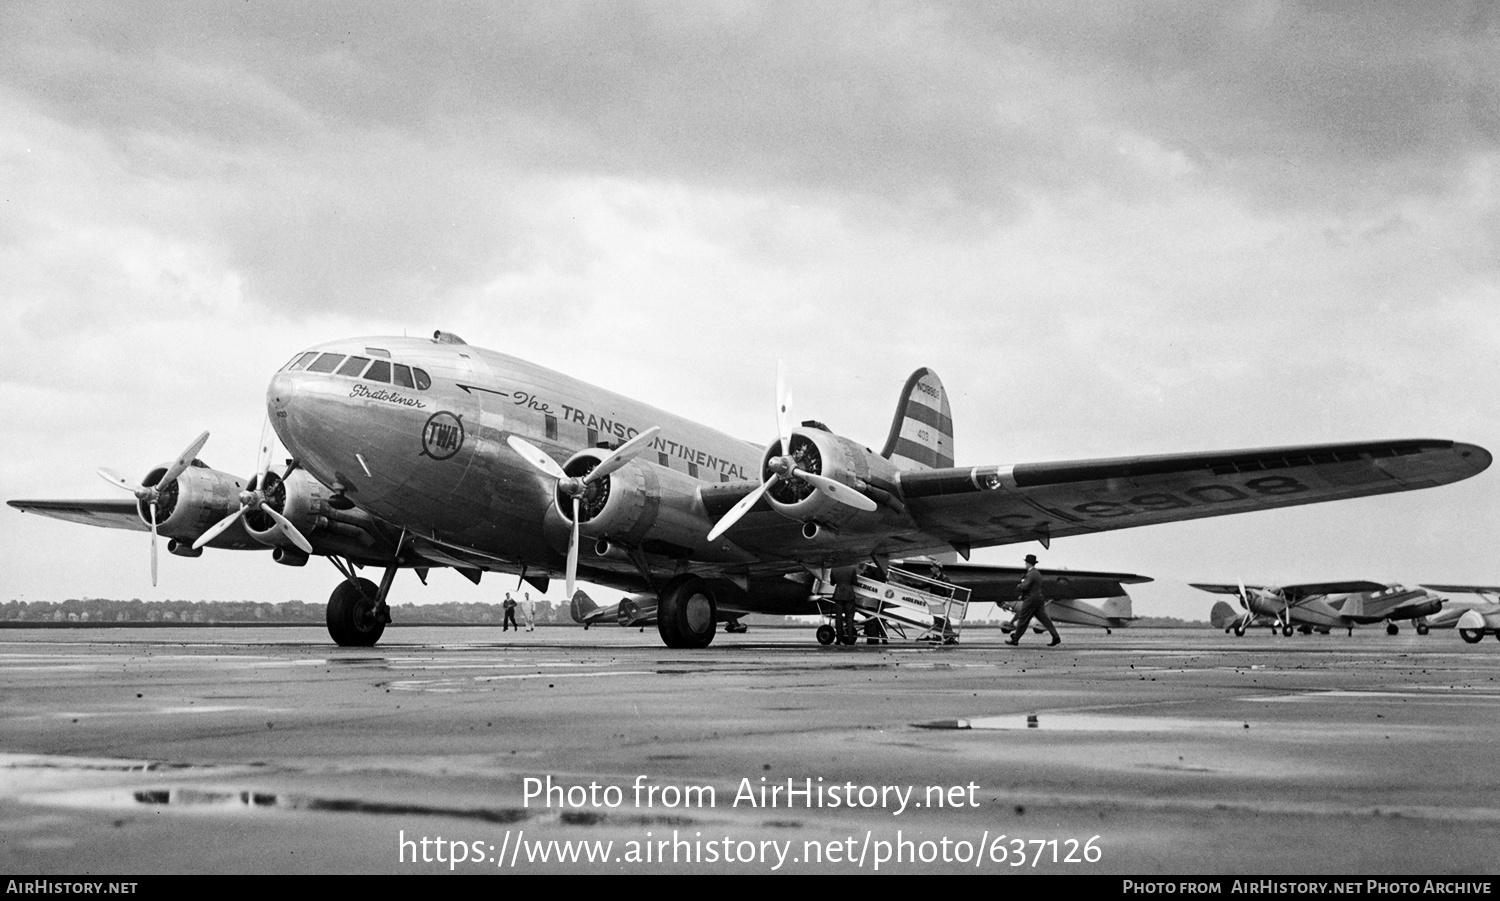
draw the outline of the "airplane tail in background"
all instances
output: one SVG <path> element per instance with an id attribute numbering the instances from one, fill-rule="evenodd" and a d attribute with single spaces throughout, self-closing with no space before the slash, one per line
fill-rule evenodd
<path id="1" fill-rule="evenodd" d="M 1106 599 L 1100 606 L 1101 611 L 1105 616 L 1115 619 L 1129 620 L 1134 619 L 1131 599 L 1127 594 Z"/>
<path id="2" fill-rule="evenodd" d="M 1215 603 L 1211 609 L 1210 622 L 1217 629 L 1228 629 L 1240 618 L 1240 614 L 1228 602 L 1220 601 Z"/>
<path id="3" fill-rule="evenodd" d="M 912 374 L 902 391 L 889 436 L 881 455 L 902 469 L 928 469 L 953 467 L 955 461 L 951 411 L 944 387 L 936 372 L 923 367 Z"/>
<path id="4" fill-rule="evenodd" d="M 589 622 L 588 615 L 599 609 L 598 605 L 581 589 L 575 591 L 574 595 L 570 603 L 570 615 L 574 622 L 585 625 Z"/>

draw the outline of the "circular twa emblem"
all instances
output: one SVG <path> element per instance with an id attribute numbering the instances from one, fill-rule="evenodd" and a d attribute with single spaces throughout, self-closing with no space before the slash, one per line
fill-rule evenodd
<path id="1" fill-rule="evenodd" d="M 464 431 L 462 422 L 460 417 L 448 411 L 440 411 L 429 417 L 422 431 L 422 454 L 437 460 L 443 460 L 453 457 L 461 448 L 464 441 Z"/>

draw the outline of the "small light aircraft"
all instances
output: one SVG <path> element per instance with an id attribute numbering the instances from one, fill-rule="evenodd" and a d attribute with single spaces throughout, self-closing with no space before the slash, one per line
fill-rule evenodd
<path id="1" fill-rule="evenodd" d="M 73 521 L 151 532 L 152 560 L 160 534 L 174 555 L 196 557 L 206 548 L 270 548 L 275 562 L 296 567 L 325 556 L 344 576 L 327 604 L 328 631 L 338 645 L 373 646 L 389 621 L 388 593 L 399 570 L 452 566 L 476 584 L 484 572 L 512 573 L 545 593 L 550 577 L 564 575 L 570 599 L 576 578 L 655 597 L 658 633 L 670 648 L 705 648 L 721 623 L 750 613 L 805 614 L 815 610 L 805 575 L 834 567 L 956 551 L 967 560 L 971 549 L 1177 521 L 1433 487 L 1474 476 L 1492 463 L 1485 448 L 1447 440 L 1405 439 L 1042 463 L 955 466 L 951 410 L 942 383 L 929 368 L 913 372 L 901 394 L 888 438 L 879 453 L 812 420 L 793 424 L 783 375 L 777 373 L 777 436 L 764 448 L 511 356 L 471 346 L 449 332 L 429 339 L 386 337 L 339 340 L 299 352 L 271 378 L 267 393 L 268 423 L 292 456 L 286 465 L 273 467 L 268 433 L 250 480 L 206 467 L 198 458 L 207 435 L 136 483 L 108 471 L 101 474 L 134 497 L 96 501 L 12 500 L 12 507 Z M 361 566 L 382 571 L 378 585 L 358 575 Z"/>
<path id="2" fill-rule="evenodd" d="M 1441 611 L 1426 618 L 1426 624 L 1431 628 L 1456 628 L 1463 640 L 1469 643 L 1478 643 L 1487 634 L 1494 634 L 1500 639 L 1500 587 L 1461 585 L 1423 585 L 1428 589 L 1445 593 L 1475 595 L 1474 598 L 1446 598 Z"/>
<path id="3" fill-rule="evenodd" d="M 1134 619 L 1131 600 L 1124 585 L 1152 582 L 1150 577 L 1132 574 L 1049 569 L 1041 569 L 1043 588 L 1048 600 L 1047 613 L 1054 622 L 1103 628 L 1108 632 L 1126 626 Z M 1026 568 L 957 563 L 947 563 L 942 568 L 944 580 L 971 590 L 970 603 L 993 603 L 1014 615 L 1022 602 L 1017 588 L 1026 572 Z M 1087 601 L 1102 598 L 1102 603 L 1095 605 Z M 1007 633 L 1009 624 L 1001 626 Z"/>
<path id="4" fill-rule="evenodd" d="M 622 598 L 618 603 L 601 607 L 583 589 L 576 589 L 570 603 L 570 615 L 574 622 L 583 625 L 586 631 L 591 625 L 598 623 L 612 623 L 627 627 L 634 626 L 642 627 L 656 624 L 656 602 L 652 595 L 640 594 Z"/>
<path id="5" fill-rule="evenodd" d="M 1355 625 L 1385 622 L 1388 635 L 1399 634 L 1398 620 L 1414 620 L 1417 634 L 1427 634 L 1429 618 L 1443 608 L 1443 599 L 1421 588 L 1409 589 L 1401 585 L 1364 581 L 1349 581 L 1290 585 L 1278 587 L 1189 583 L 1207 592 L 1237 595 L 1244 613 L 1228 621 L 1221 608 L 1234 610 L 1222 602 L 1215 605 L 1211 620 L 1215 626 L 1242 636 L 1248 627 L 1265 624 L 1289 637 L 1298 628 L 1305 633 L 1346 627 L 1351 634 Z"/>

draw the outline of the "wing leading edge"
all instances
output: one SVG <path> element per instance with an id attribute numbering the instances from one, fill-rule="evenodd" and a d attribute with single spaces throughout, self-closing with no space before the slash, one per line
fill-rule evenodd
<path id="1" fill-rule="evenodd" d="M 953 468 L 901 473 L 900 493 L 924 532 L 940 537 L 958 549 L 1038 540 L 1048 544 L 1051 538 L 1434 487 L 1472 477 L 1490 466 L 1492 455 L 1482 447 L 1445 440 L 1411 439 L 1117 458 L 1068 462 Z"/>
<path id="2" fill-rule="evenodd" d="M 150 531 L 149 527 L 140 517 L 136 502 L 133 498 L 127 499 L 111 498 L 95 500 L 10 500 L 7 505 L 22 511 L 76 523 L 100 527 L 140 531 Z"/>

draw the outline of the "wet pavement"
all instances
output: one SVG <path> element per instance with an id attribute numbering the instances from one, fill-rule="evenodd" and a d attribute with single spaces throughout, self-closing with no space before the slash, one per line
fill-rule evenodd
<path id="1" fill-rule="evenodd" d="M 959 872 L 1163 874 L 1480 874 L 1492 872 L 1500 827 L 1500 641 L 1467 645 L 1451 632 L 1236 638 L 1211 630 L 1067 631 L 1061 648 L 1002 646 L 999 632 L 970 629 L 959 646 L 819 647 L 808 630 L 752 628 L 701 651 L 668 651 L 651 630 L 547 628 L 519 635 L 478 628 L 393 627 L 376 649 L 336 649 L 317 628 L 203 629 L 0 630 L 0 869 L 15 874 L 558 872 Z"/>

